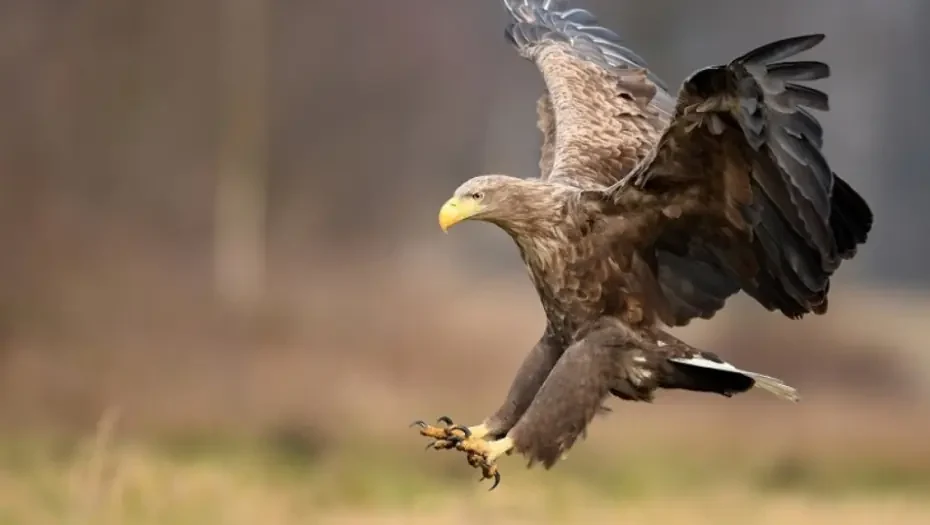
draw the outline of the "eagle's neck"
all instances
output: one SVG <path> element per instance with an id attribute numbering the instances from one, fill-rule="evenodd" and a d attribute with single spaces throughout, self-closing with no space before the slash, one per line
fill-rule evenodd
<path id="1" fill-rule="evenodd" d="M 560 266 L 559 258 L 565 256 L 563 252 L 567 242 L 567 236 L 563 230 L 564 226 L 553 222 L 541 231 L 531 234 L 509 231 L 509 233 L 520 250 L 521 256 L 525 263 L 533 273 L 540 274 L 555 270 Z"/>
<path id="2" fill-rule="evenodd" d="M 513 239 L 517 245 L 532 282 L 541 300 L 549 325 L 566 334 L 573 333 L 601 315 L 604 307 L 602 294 L 598 293 L 604 275 L 601 270 L 606 263 L 597 240 L 590 237 L 590 214 L 583 200 L 579 199 L 579 189 L 552 185 L 547 188 L 534 187 L 528 190 L 525 203 L 505 222 L 498 223 Z"/>
<path id="3" fill-rule="evenodd" d="M 550 187 L 546 188 L 531 188 L 526 191 L 524 200 L 510 207 L 511 213 L 506 221 L 496 223 L 509 234 L 517 246 L 530 278 L 539 295 L 547 317 L 554 326 L 563 326 L 567 312 L 561 303 L 559 291 L 564 288 L 566 261 L 574 255 L 566 252 L 574 249 L 578 229 L 574 221 L 577 217 L 570 212 L 572 192 Z"/>
<path id="4" fill-rule="evenodd" d="M 566 252 L 568 245 L 560 225 L 553 225 L 545 236 L 513 236 L 518 247 L 529 277 L 538 295 L 549 325 L 556 328 L 562 333 L 573 333 L 576 327 L 573 322 L 572 308 L 570 304 L 563 304 L 565 296 L 562 292 L 566 286 L 566 279 L 572 280 L 572 276 L 566 274 L 566 260 L 571 257 Z"/>
<path id="5" fill-rule="evenodd" d="M 565 255 L 560 252 L 569 241 L 572 226 L 571 215 L 569 208 L 576 190 L 536 179 L 522 179 L 513 181 L 508 189 L 506 201 L 503 206 L 507 213 L 496 214 L 488 220 L 507 232 L 519 248 L 524 261 L 534 273 L 546 272 L 557 262 L 557 258 Z"/>
<path id="6" fill-rule="evenodd" d="M 517 179 L 509 185 L 506 202 L 504 204 L 506 211 L 490 220 L 509 234 L 521 249 L 544 248 L 546 244 L 560 242 L 562 235 L 560 229 L 565 226 L 565 220 L 572 195 L 576 193 L 574 189 L 548 183 L 535 179 Z"/>

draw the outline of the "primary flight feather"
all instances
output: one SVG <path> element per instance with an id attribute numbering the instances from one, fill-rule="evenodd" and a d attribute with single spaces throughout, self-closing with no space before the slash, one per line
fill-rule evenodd
<path id="1" fill-rule="evenodd" d="M 465 181 L 439 211 L 442 230 L 467 219 L 495 223 L 514 239 L 548 318 L 545 332 L 520 368 L 503 405 L 479 426 L 422 426 L 421 433 L 436 439 L 434 448 L 459 448 L 486 477 L 498 477 L 495 459 L 514 450 L 549 468 L 573 445 L 610 394 L 629 400 L 650 401 L 656 389 L 681 389 L 730 395 L 758 386 L 793 401 L 797 392 L 777 379 L 740 369 L 672 337 L 662 328 L 712 316 L 740 289 L 766 308 L 794 318 L 827 312 L 830 277 L 865 242 L 872 225 L 872 212 L 863 198 L 831 169 L 822 152 L 823 128 L 810 110 L 828 110 L 828 95 L 798 82 L 822 79 L 831 74 L 827 63 L 791 59 L 822 42 L 823 34 L 797 36 L 766 44 L 722 65 L 703 68 L 685 79 L 675 97 L 615 33 L 599 25 L 592 13 L 555 0 L 504 0 L 512 19 L 504 34 L 520 55 L 537 66 L 546 88 L 536 105 L 542 142 L 538 179 L 485 174 Z"/>

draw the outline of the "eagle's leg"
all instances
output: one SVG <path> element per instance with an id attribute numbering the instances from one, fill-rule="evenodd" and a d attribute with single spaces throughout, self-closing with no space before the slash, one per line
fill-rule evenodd
<path id="1" fill-rule="evenodd" d="M 505 436 L 518 421 L 529 406 L 541 386 L 561 355 L 564 347 L 559 339 L 552 337 L 548 329 L 522 363 L 500 408 L 480 424 L 467 427 L 455 425 L 449 417 L 440 417 L 437 423 L 445 426 L 431 426 L 420 420 L 412 424 L 420 427 L 420 434 L 433 439 L 426 447 L 440 450 L 455 448 L 458 442 L 467 439 L 475 441 L 482 440 L 491 440 Z M 473 457 L 469 453 L 469 463 L 477 467 L 472 461 Z"/>
<path id="2" fill-rule="evenodd" d="M 440 450 L 455 448 L 456 444 L 459 440 L 468 438 L 481 439 L 488 435 L 490 431 L 489 427 L 485 424 L 481 424 L 469 427 L 454 425 L 452 419 L 447 416 L 443 416 L 437 419 L 437 424 L 441 423 L 445 426 L 428 425 L 422 420 L 415 421 L 411 426 L 417 426 L 421 435 L 434 439 L 425 447 Z"/>

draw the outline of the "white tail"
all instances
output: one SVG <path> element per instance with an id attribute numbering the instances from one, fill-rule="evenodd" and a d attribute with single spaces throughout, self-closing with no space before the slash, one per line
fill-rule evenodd
<path id="1" fill-rule="evenodd" d="M 796 389 L 788 385 L 781 380 L 773 377 L 753 372 L 745 371 L 725 362 L 717 362 L 698 356 L 686 358 L 669 358 L 669 361 L 692 366 L 728 372 L 742 375 L 753 379 L 755 382 L 754 386 L 767 391 L 783 399 L 794 402 L 798 402 L 800 397 Z"/>

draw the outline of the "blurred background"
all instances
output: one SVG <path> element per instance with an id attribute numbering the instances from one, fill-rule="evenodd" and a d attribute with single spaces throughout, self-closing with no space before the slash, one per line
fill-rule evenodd
<path id="1" fill-rule="evenodd" d="M 832 112 L 823 116 L 832 166 L 870 201 L 877 219 L 869 241 L 837 274 L 829 316 L 791 322 L 739 297 L 719 316 L 675 331 L 683 339 L 800 387 L 805 401 L 788 407 L 755 392 L 735 399 L 665 392 L 653 406 L 610 401 L 614 414 L 597 420 L 569 459 L 548 472 L 505 458 L 502 487 L 488 495 L 462 457 L 450 452 L 420 452 L 426 441 L 405 425 L 445 414 L 474 425 L 498 406 L 520 361 L 542 332 L 543 312 L 507 235 L 487 225 L 468 225 L 442 236 L 435 219 L 438 206 L 461 181 L 483 171 L 535 176 L 539 143 L 534 105 L 543 85 L 534 65 L 519 58 L 502 37 L 508 15 L 498 0 L 471 1 L 97 0 L 0 0 L 0 523 L 293 523 L 572 522 L 599 518 L 674 523 L 876 523 L 883 518 L 904 525 L 930 522 L 930 352 L 926 350 L 930 309 L 928 149 L 921 129 L 930 116 L 923 87 L 930 81 L 930 34 L 918 22 L 930 19 L 930 4 L 921 0 L 829 0 L 577 1 L 622 35 L 672 87 L 696 68 L 725 61 L 761 43 L 804 32 L 826 32 L 828 39 L 808 56 L 831 63 L 834 77 L 820 84 L 832 97 Z"/>

